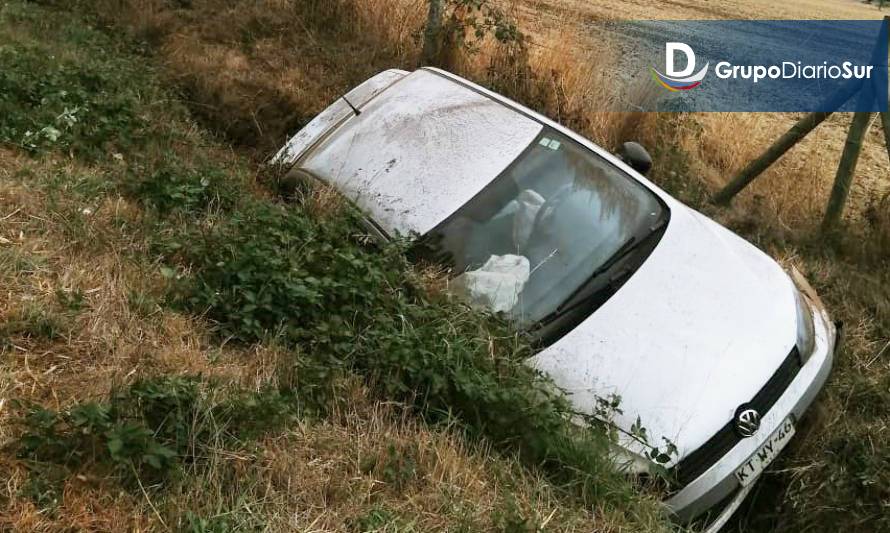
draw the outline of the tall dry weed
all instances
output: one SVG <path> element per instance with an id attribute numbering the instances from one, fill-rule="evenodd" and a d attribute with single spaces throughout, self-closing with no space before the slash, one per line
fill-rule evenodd
<path id="1" fill-rule="evenodd" d="M 650 134 L 655 118 L 653 114 L 639 111 L 655 96 L 649 84 L 633 82 L 628 90 L 618 88 L 603 66 L 613 63 L 615 51 L 606 41 L 595 48 L 585 48 L 577 46 L 577 36 L 567 31 L 553 31 L 531 37 L 524 36 L 518 41 L 500 42 L 492 38 L 484 39 L 476 49 L 453 52 L 444 66 L 529 107 L 611 149 L 628 140 L 654 141 L 654 136 Z"/>
<path id="2" fill-rule="evenodd" d="M 824 213 L 842 150 L 849 118 L 846 113 L 832 117 L 797 144 L 772 165 L 733 201 L 740 211 L 755 213 L 769 228 L 808 233 L 815 231 Z M 743 113 L 701 113 L 690 117 L 696 127 L 677 140 L 694 166 L 695 172 L 711 191 L 715 191 L 724 185 L 775 141 L 791 125 L 786 115 Z M 868 205 L 877 205 L 877 200 L 888 190 L 886 153 L 881 156 L 878 143 L 865 143 L 846 211 L 848 222 L 861 221 Z"/>

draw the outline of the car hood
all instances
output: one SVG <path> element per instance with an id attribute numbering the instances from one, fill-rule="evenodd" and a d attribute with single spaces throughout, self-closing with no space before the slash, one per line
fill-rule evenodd
<path id="1" fill-rule="evenodd" d="M 738 406 L 751 400 L 793 348 L 796 338 L 796 309 L 792 282 L 779 265 L 763 252 L 710 219 L 676 202 L 670 202 L 672 216 L 664 235 L 647 260 L 613 297 L 570 332 L 529 361 L 566 392 L 576 409 L 587 414 L 597 414 L 598 398 L 621 397 L 619 412 L 612 414 L 612 421 L 621 431 L 630 432 L 638 417 L 651 445 L 664 446 L 663 436 L 677 446 L 679 454 L 672 458 L 671 465 L 700 446 L 732 418 Z M 638 454 L 646 449 L 625 434 L 619 443 Z"/>

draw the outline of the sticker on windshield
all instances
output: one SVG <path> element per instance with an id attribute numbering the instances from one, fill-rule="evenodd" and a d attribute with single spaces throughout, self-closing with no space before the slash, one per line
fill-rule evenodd
<path id="1" fill-rule="evenodd" d="M 540 145 L 548 148 L 552 150 L 558 150 L 561 145 L 560 141 L 546 137 L 542 137 L 539 143 Z"/>

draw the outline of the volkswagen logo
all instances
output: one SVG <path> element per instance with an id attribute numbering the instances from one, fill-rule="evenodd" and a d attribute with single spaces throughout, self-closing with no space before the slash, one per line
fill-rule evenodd
<path id="1" fill-rule="evenodd" d="M 757 432 L 760 426 L 761 418 L 760 413 L 754 409 L 746 408 L 740 408 L 735 418 L 735 424 L 738 434 L 742 437 L 751 437 Z"/>

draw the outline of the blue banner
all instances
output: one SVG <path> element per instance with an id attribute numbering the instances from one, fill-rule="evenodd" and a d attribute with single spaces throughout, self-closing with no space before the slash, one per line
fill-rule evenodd
<path id="1" fill-rule="evenodd" d="M 596 25 L 599 34 L 615 42 L 621 53 L 617 73 L 627 81 L 654 84 L 643 102 L 623 102 L 625 110 L 635 108 L 647 111 L 718 111 L 773 112 L 852 111 L 888 111 L 888 24 L 886 19 L 870 21 L 828 20 L 743 20 L 605 22 Z"/>

